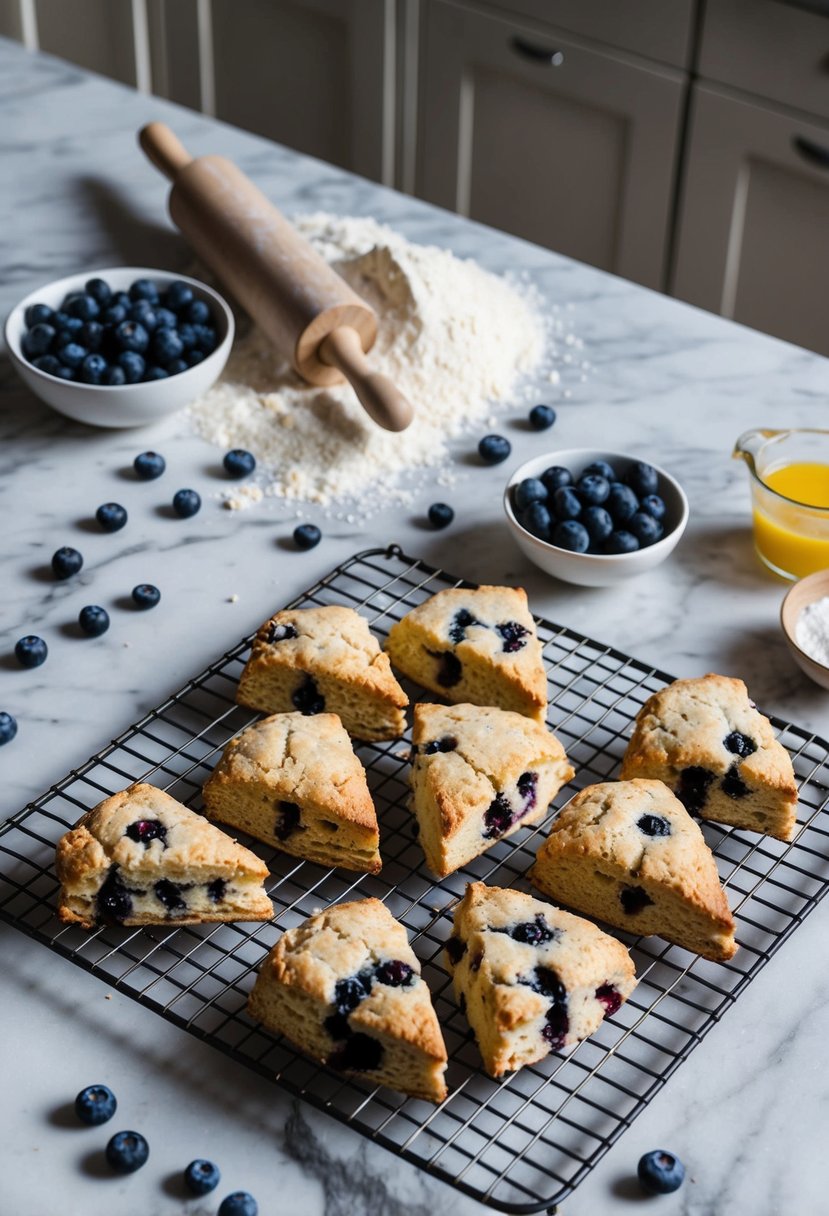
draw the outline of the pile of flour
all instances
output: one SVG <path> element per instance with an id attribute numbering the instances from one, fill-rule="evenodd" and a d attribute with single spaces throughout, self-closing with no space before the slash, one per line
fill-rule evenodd
<path id="1" fill-rule="evenodd" d="M 315 214 L 298 218 L 296 227 L 374 309 L 379 319 L 379 335 L 370 355 L 373 368 L 391 377 L 414 406 L 415 420 L 404 433 L 386 433 L 369 420 L 348 384 L 325 389 L 308 386 L 281 360 L 266 337 L 254 327 L 237 340 L 221 380 L 189 410 L 196 432 L 221 448 L 245 448 L 257 456 L 257 484 L 239 488 L 227 497 L 227 505 L 240 510 L 267 495 L 324 505 L 355 503 L 363 516 L 389 503 L 409 501 L 418 475 L 426 470 L 441 483 L 451 482 L 447 443 L 506 404 L 528 399 L 529 386 L 520 382 L 543 366 L 547 339 L 539 298 L 527 284 L 509 281 L 439 248 L 416 245 L 374 220 Z"/>

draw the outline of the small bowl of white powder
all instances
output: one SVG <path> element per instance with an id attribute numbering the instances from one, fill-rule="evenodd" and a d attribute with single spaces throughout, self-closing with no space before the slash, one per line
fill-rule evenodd
<path id="1" fill-rule="evenodd" d="M 829 690 L 829 568 L 814 573 L 798 581 L 789 589 L 781 604 L 781 625 L 792 656 L 803 672 L 818 685 Z"/>

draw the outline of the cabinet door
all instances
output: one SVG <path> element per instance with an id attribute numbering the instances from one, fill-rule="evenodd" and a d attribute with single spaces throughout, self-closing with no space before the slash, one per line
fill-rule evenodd
<path id="1" fill-rule="evenodd" d="M 683 78 L 668 69 L 648 68 L 628 59 L 599 53 L 541 27 L 498 19 L 435 0 L 427 8 L 420 96 L 418 191 L 424 198 L 470 217 L 655 288 L 663 287 Z"/>
<path id="2" fill-rule="evenodd" d="M 752 327 L 829 355 L 829 311 L 826 306 L 829 266 L 829 127 L 802 120 L 791 114 L 740 101 L 700 85 L 694 91 L 689 152 L 682 198 L 678 246 L 672 289 L 676 296 Z"/>

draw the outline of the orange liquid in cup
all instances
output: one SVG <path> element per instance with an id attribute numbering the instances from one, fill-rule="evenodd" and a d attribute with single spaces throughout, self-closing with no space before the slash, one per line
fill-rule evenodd
<path id="1" fill-rule="evenodd" d="M 807 507 L 821 508 L 829 512 L 829 464 L 798 462 L 762 473 L 762 484 L 791 501 L 785 501 L 762 494 L 755 498 L 754 513 L 754 534 L 756 547 L 763 560 L 778 571 L 798 578 L 829 567 L 829 516 L 822 517 Z"/>

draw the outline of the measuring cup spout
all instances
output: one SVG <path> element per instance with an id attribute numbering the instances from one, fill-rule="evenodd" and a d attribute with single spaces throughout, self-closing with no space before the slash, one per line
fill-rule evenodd
<path id="1" fill-rule="evenodd" d="M 764 445 L 771 439 L 789 433 L 784 430 L 757 428 L 745 432 L 737 439 L 731 458 L 744 460 L 753 473 L 757 473 L 755 459 Z"/>

